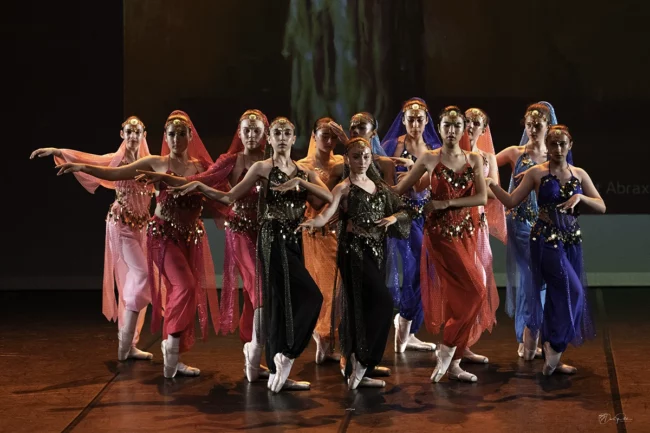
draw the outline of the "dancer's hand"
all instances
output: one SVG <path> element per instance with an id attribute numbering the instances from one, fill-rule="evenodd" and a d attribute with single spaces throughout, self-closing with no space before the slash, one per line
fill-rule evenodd
<path id="1" fill-rule="evenodd" d="M 519 181 L 521 180 L 526 173 L 527 170 L 524 171 L 514 176 L 514 180 Z"/>
<path id="2" fill-rule="evenodd" d="M 41 148 L 37 149 L 31 153 L 30 158 L 30 159 L 34 159 L 36 157 L 43 158 L 41 157 L 46 157 L 52 155 L 56 156 L 61 157 L 61 152 L 59 149 L 51 147 L 47 147 L 49 148 Z"/>
<path id="3" fill-rule="evenodd" d="M 295 177 L 280 185 L 273 187 L 271 187 L 272 190 L 282 192 L 293 190 L 300 191 L 302 185 L 303 179 Z"/>
<path id="4" fill-rule="evenodd" d="M 192 181 L 182 186 L 168 187 L 168 191 L 178 194 L 182 196 L 186 195 L 190 193 L 201 193 L 202 191 L 201 187 L 204 185 L 198 181 Z"/>
<path id="5" fill-rule="evenodd" d="M 393 160 L 396 166 L 403 166 L 407 168 L 409 168 L 413 166 L 414 165 L 414 161 L 412 159 L 408 158 L 394 157 L 390 157 L 391 160 Z"/>
<path id="6" fill-rule="evenodd" d="M 333 121 L 330 121 L 328 125 L 329 125 L 331 132 L 335 134 L 341 143 L 345 145 L 348 141 L 349 140 L 342 126 Z"/>
<path id="7" fill-rule="evenodd" d="M 59 176 L 63 174 L 79 172 L 83 170 L 84 164 L 66 163 L 58 165 L 54 167 L 59 170 L 56 176 Z"/>
<path id="8" fill-rule="evenodd" d="M 324 226 L 315 218 L 313 219 L 309 219 L 304 221 L 299 225 L 295 231 L 295 233 L 296 233 L 302 230 L 307 230 L 309 233 L 313 233 L 316 228 L 319 228 Z"/>
<path id="9" fill-rule="evenodd" d="M 568 210 L 572 211 L 575 207 L 581 200 L 583 195 L 579 194 L 575 194 L 566 201 L 565 202 L 558 205 L 557 207 L 562 211 L 562 210 L 566 211 Z"/>
<path id="10" fill-rule="evenodd" d="M 376 223 L 378 227 L 384 227 L 386 231 L 389 229 L 387 228 L 397 222 L 397 218 L 396 217 L 392 215 L 377 221 L 375 221 L 375 225 Z"/>
<path id="11" fill-rule="evenodd" d="M 485 179 L 486 185 L 488 188 L 493 185 L 496 185 L 497 183 L 494 179 L 487 177 Z"/>
<path id="12" fill-rule="evenodd" d="M 156 184 L 162 181 L 164 182 L 165 174 L 151 171 L 139 170 L 135 170 L 140 174 L 134 178 L 136 181 L 145 182 L 145 185 L 149 185 Z"/>
<path id="13" fill-rule="evenodd" d="M 435 211 L 447 209 L 449 206 L 449 201 L 447 200 L 431 200 L 425 205 L 423 210 L 426 215 L 430 214 L 430 213 Z"/>

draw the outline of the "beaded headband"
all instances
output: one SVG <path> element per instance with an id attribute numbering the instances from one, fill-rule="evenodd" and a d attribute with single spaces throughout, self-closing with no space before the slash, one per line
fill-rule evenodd
<path id="1" fill-rule="evenodd" d="M 294 125 L 290 120 L 285 117 L 276 117 L 271 123 L 269 129 L 272 129 L 276 124 L 281 126 L 285 126 L 289 125 L 290 126 L 295 130 L 295 126 Z"/>
<path id="2" fill-rule="evenodd" d="M 366 148 L 372 149 L 370 142 L 366 139 L 362 137 L 355 137 L 347 141 L 345 146 L 347 151 L 353 147 L 354 145 L 358 145 L 362 147 L 368 147 Z"/>
<path id="3" fill-rule="evenodd" d="M 123 128 L 128 125 L 134 126 L 141 125 L 143 129 L 145 129 L 145 125 L 144 124 L 139 118 L 135 116 L 132 116 L 126 119 L 122 124 L 122 128 Z"/>
<path id="4" fill-rule="evenodd" d="M 265 115 L 259 110 L 255 109 L 249 109 L 244 112 L 240 118 L 239 120 L 240 124 L 242 121 L 247 119 L 251 121 L 255 121 L 259 120 L 260 121 L 266 126 L 268 126 L 268 122 Z"/>
<path id="5" fill-rule="evenodd" d="M 536 120 L 543 120 L 548 122 L 547 116 L 545 114 L 538 110 L 534 109 L 526 112 L 525 117 L 531 116 L 532 117 Z"/>
<path id="6" fill-rule="evenodd" d="M 423 110 L 428 113 L 428 110 L 427 105 L 423 102 L 419 100 L 408 100 L 403 106 L 403 110 L 402 108 L 403 113 L 404 113 L 409 110 Z"/>
<path id="7" fill-rule="evenodd" d="M 483 120 L 484 124 L 486 121 L 486 115 L 482 110 L 475 108 L 470 108 L 472 109 L 468 109 L 465 113 L 466 118 L 469 120 L 474 120 L 478 118 L 484 119 Z"/>
<path id="8" fill-rule="evenodd" d="M 361 123 L 368 123 L 374 126 L 375 120 L 366 114 L 362 113 L 357 113 L 351 118 L 350 125 L 352 127 L 357 125 Z"/>

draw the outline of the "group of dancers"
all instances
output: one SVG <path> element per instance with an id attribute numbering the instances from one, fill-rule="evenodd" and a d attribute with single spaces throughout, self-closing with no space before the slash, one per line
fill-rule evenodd
<path id="1" fill-rule="evenodd" d="M 246 377 L 251 383 L 266 378 L 271 391 L 310 389 L 310 384 L 289 379 L 292 364 L 313 338 L 316 343 L 316 363 L 337 361 L 350 389 L 386 386 L 378 377 L 390 376 L 390 369 L 380 366 L 391 326 L 395 327 L 394 351 L 423 350 L 437 353 L 431 381 L 443 378 L 475 383 L 478 377 L 462 369 L 461 362 L 487 363 L 489 358 L 472 352 L 471 347 L 495 325 L 499 299 L 493 274 L 489 234 L 507 245 L 507 313 L 514 317 L 519 356 L 528 361 L 544 357 L 543 375 L 576 373 L 576 368 L 559 362 L 569 343 L 578 345 L 595 334 L 588 306 L 577 204 L 605 213 L 605 205 L 585 170 L 572 166 L 572 138 L 567 126 L 558 125 L 552 105 L 542 102 L 528 106 L 522 119 L 525 129 L 520 145 L 509 147 L 495 155 L 487 114 L 478 108 L 445 107 L 435 122 L 424 99 L 407 100 L 383 140 L 379 141 L 377 120 L 365 111 L 351 117 L 348 135 L 331 117 L 315 121 L 306 158 L 296 162 L 290 158 L 297 131 L 289 119 L 279 116 L 269 123 L 262 112 L 252 109 L 242 113 L 229 150 L 213 162 L 188 114 L 172 111 L 165 123 L 161 155 L 149 155 L 144 122 L 134 115 L 124 121 L 120 134 L 123 141 L 116 153 L 96 155 L 68 149 L 44 148 L 33 151 L 31 158 L 53 155 L 59 175 L 71 172 L 91 194 L 99 185 L 115 189 L 116 198 L 107 215 L 103 289 L 103 314 L 118 324 L 118 359 L 152 359 L 153 355 L 136 348 L 148 304 L 152 303 L 152 332 L 161 330 L 165 378 L 200 375 L 200 370 L 180 362 L 180 355 L 194 345 L 197 312 L 201 337 L 206 338 L 210 322 L 217 334 L 238 331 L 243 344 Z M 217 295 L 214 266 L 201 216 L 205 208 L 225 232 L 225 255 L 220 301 Z M 434 334 L 442 332 L 441 345 L 420 341 L 415 335 L 423 324 Z M 512 174 L 508 193 L 499 186 L 498 167 L 510 164 Z M 238 275 L 243 283 L 243 307 L 239 306 Z M 345 155 L 333 154 L 337 142 L 344 144 Z M 152 196 L 157 201 L 153 217 L 149 213 Z M 264 350 L 268 368 L 261 364 Z"/>

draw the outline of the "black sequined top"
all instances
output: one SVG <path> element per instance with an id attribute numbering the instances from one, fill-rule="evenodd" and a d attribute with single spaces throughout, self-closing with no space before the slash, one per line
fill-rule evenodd
<path id="1" fill-rule="evenodd" d="M 395 194 L 382 184 L 375 183 L 375 192 L 371 194 L 355 184 L 351 182 L 347 202 L 347 209 L 341 213 L 343 221 L 347 222 L 345 229 L 347 233 L 346 252 L 349 252 L 350 247 L 354 248 L 355 242 L 351 242 L 351 237 L 362 240 L 364 244 L 371 248 L 373 254 L 380 263 L 383 259 L 386 231 L 384 227 L 379 227 L 375 222 L 389 216 L 397 217 L 397 222 L 390 226 L 388 232 L 389 237 L 408 238 L 411 228 L 410 224 L 415 212 L 411 209 Z"/>
<path id="2" fill-rule="evenodd" d="M 307 191 L 302 188 L 294 190 L 281 192 L 270 189 L 293 179 L 280 170 L 277 166 L 273 166 L 269 174 L 268 184 L 268 188 L 265 199 L 265 205 L 262 211 L 261 220 L 263 225 L 270 223 L 272 224 L 271 236 L 282 236 L 286 241 L 297 242 L 301 239 L 302 235 L 294 233 L 298 226 L 303 221 L 307 203 Z M 299 168 L 294 177 L 298 177 L 308 181 L 308 174 Z"/>

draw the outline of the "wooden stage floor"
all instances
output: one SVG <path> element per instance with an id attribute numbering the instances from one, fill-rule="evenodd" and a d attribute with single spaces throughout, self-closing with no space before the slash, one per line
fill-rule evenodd
<path id="1" fill-rule="evenodd" d="M 271 393 L 264 382 L 251 384 L 244 379 L 242 346 L 237 335 L 217 336 L 211 333 L 207 342 L 198 342 L 184 361 L 203 370 L 200 378 L 163 379 L 159 336 L 150 334 L 147 319 L 140 346 L 154 352 L 154 361 L 116 362 L 117 328 L 102 317 L 100 291 L 58 292 L 44 291 L 0 292 L 0 432 L 227 432 L 231 431 L 382 432 L 466 431 L 473 432 L 649 432 L 650 375 L 646 375 L 644 356 L 650 356 L 649 288 L 590 289 L 591 302 L 598 330 L 597 338 L 578 349 L 569 348 L 562 360 L 579 368 L 576 376 L 541 376 L 542 360 L 527 363 L 517 357 L 512 321 L 500 309 L 499 322 L 492 334 L 486 334 L 473 349 L 491 359 L 488 365 L 466 365 L 466 369 L 480 377 L 477 384 L 451 382 L 445 378 L 436 385 L 428 380 L 435 364 L 432 353 L 394 354 L 391 333 L 382 364 L 394 370 L 384 389 L 363 389 L 348 391 L 336 364 L 315 365 L 313 342 L 294 365 L 291 378 L 312 381 L 312 391 Z M 419 338 L 438 343 L 440 338 L 420 331 Z"/>

